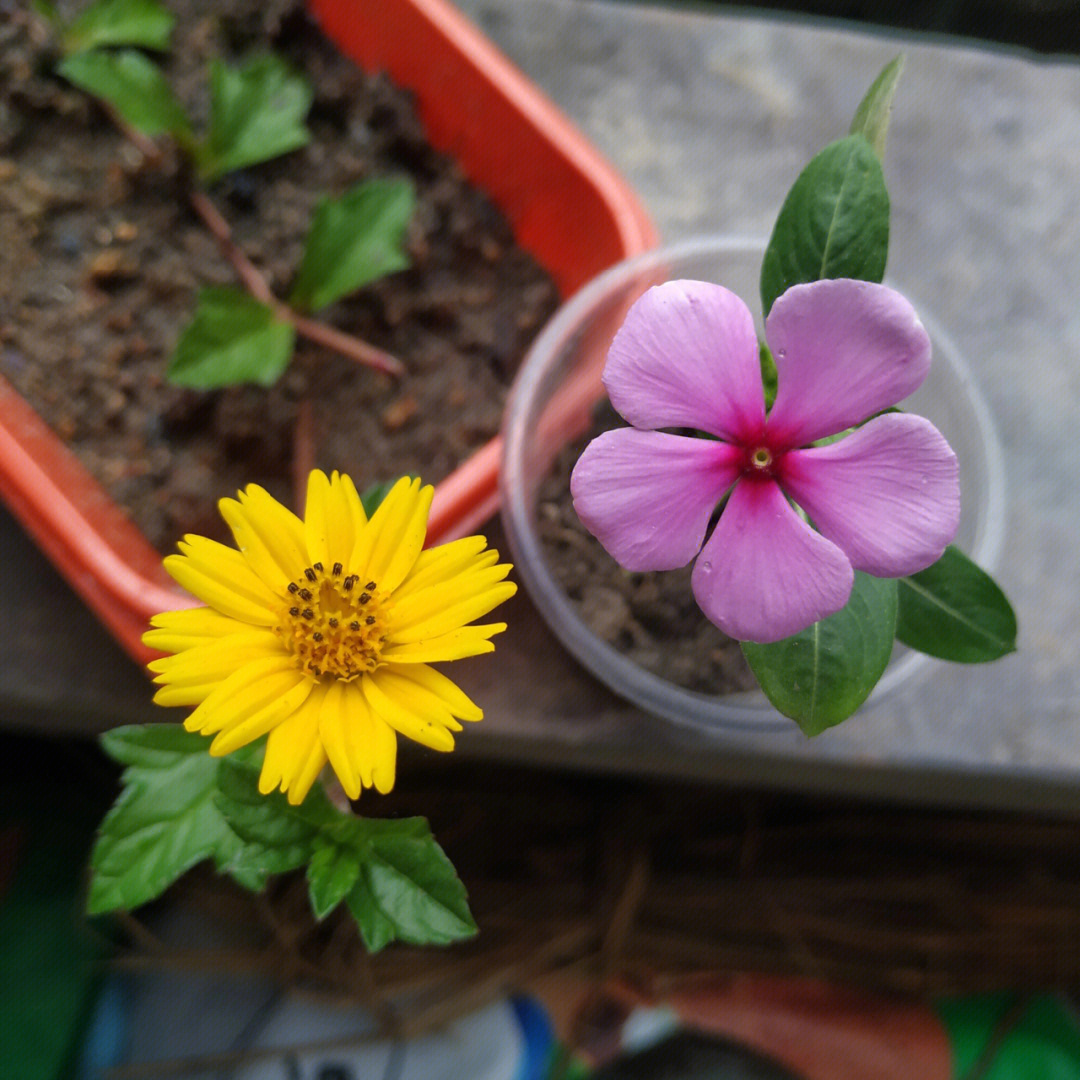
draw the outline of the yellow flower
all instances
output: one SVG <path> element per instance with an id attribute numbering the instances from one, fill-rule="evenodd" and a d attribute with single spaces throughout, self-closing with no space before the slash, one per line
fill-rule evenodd
<path id="1" fill-rule="evenodd" d="M 310 475 L 303 522 L 256 484 L 218 504 L 240 550 L 188 534 L 163 564 L 173 578 L 208 606 L 155 615 L 143 641 L 168 655 L 152 662 L 159 704 L 197 706 L 185 722 L 186 729 L 215 735 L 209 753 L 223 756 L 268 733 L 259 787 L 264 794 L 279 788 L 299 805 L 328 760 L 349 797 L 357 798 L 364 786 L 388 793 L 395 781 L 397 733 L 438 751 L 452 751 L 460 720 L 481 720 L 482 712 L 452 681 L 429 665 L 493 651 L 492 636 L 505 629 L 505 622 L 466 626 L 513 595 L 517 586 L 504 580 L 510 569 L 481 537 L 470 537 L 422 551 L 433 488 L 402 477 L 368 520 L 351 479 L 315 471 Z"/>

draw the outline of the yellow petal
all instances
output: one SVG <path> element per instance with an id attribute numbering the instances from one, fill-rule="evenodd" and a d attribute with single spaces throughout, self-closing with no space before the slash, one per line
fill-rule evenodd
<path id="1" fill-rule="evenodd" d="M 409 664 L 451 661 L 484 654 L 494 651 L 495 646 L 488 638 L 506 629 L 506 623 L 494 623 L 466 627 L 441 635 L 407 643 L 392 642 L 383 647 L 382 658 L 386 663 Z"/>
<path id="2" fill-rule="evenodd" d="M 453 749 L 454 743 L 452 734 L 443 724 L 435 722 L 431 717 L 416 714 L 408 705 L 408 694 L 404 695 L 406 700 L 402 700 L 397 683 L 384 669 L 362 677 L 361 682 L 366 699 L 374 712 L 399 733 L 434 750 L 449 751 Z"/>
<path id="3" fill-rule="evenodd" d="M 279 637 L 270 629 L 248 629 L 243 633 L 236 633 L 184 651 L 178 654 L 153 660 L 147 666 L 150 671 L 157 673 L 154 682 L 161 684 L 193 684 L 224 681 L 235 671 L 251 661 L 263 657 L 281 655 L 282 647 Z"/>
<path id="4" fill-rule="evenodd" d="M 322 685 L 317 685 L 305 701 L 287 718 L 270 731 L 259 781 L 259 789 L 262 794 L 267 794 L 277 788 L 286 793 L 290 804 L 299 805 L 304 799 L 328 759 L 319 735 L 319 717 L 326 691 Z"/>
<path id="5" fill-rule="evenodd" d="M 260 713 L 298 685 L 310 687 L 310 681 L 296 667 L 291 658 L 283 655 L 251 661 L 232 673 L 185 721 L 185 727 L 189 730 L 213 733 L 225 727 L 234 727 L 252 716 Z"/>
<path id="6" fill-rule="evenodd" d="M 377 680 L 378 688 L 399 705 L 416 717 L 431 721 L 452 731 L 461 731 L 461 727 L 444 700 L 413 677 L 417 668 L 409 666 L 398 669 L 384 668 L 379 670 Z"/>
<path id="7" fill-rule="evenodd" d="M 219 501 L 219 510 L 230 528 L 241 552 L 260 579 L 277 595 L 289 581 L 297 579 L 308 564 L 302 522 L 258 485 L 250 485 L 239 494 L 239 500 L 223 499 Z"/>
<path id="8" fill-rule="evenodd" d="M 336 562 L 344 562 L 351 557 L 355 542 L 367 520 L 359 496 L 351 479 L 334 471 L 329 478 L 318 469 L 311 473 L 308 481 L 304 522 L 306 547 L 310 566 L 319 561 L 328 569 Z"/>
<path id="9" fill-rule="evenodd" d="M 253 571 L 239 551 L 202 536 L 187 535 L 178 544 L 180 554 L 167 556 L 162 562 L 165 568 L 175 580 L 220 613 L 250 623 L 268 625 L 277 602 L 274 595 Z"/>
<path id="10" fill-rule="evenodd" d="M 205 644 L 245 629 L 248 625 L 208 607 L 198 607 L 160 613 L 150 619 L 152 629 L 143 634 L 142 641 L 146 645 L 164 652 L 176 653 Z"/>
<path id="11" fill-rule="evenodd" d="M 242 721 L 233 720 L 226 723 L 211 745 L 210 752 L 215 755 L 224 755 L 242 747 L 272 730 L 303 704 L 315 685 L 314 680 L 302 676 L 299 682 L 287 689 L 284 682 L 280 684 L 275 697 L 263 704 L 262 708 L 248 715 Z"/>
<path id="12" fill-rule="evenodd" d="M 499 565 L 477 574 L 426 589 L 392 608 L 388 638 L 395 643 L 408 643 L 449 633 L 486 614 L 516 593 L 518 587 L 513 583 L 499 580 L 509 570 L 509 566 Z"/>
<path id="13" fill-rule="evenodd" d="M 331 764 L 349 798 L 358 798 L 363 787 L 376 787 L 384 793 L 392 789 L 394 781 L 397 742 L 395 734 L 383 720 L 371 711 L 358 684 L 335 682 L 328 689 L 319 718 L 320 735 Z"/>
<path id="14" fill-rule="evenodd" d="M 402 477 L 390 490 L 362 531 L 353 550 L 350 566 L 362 577 L 374 580 L 383 596 L 393 592 L 411 570 L 423 546 L 433 489 L 430 485 L 421 487 L 420 481 Z"/>
<path id="15" fill-rule="evenodd" d="M 432 667 L 422 664 L 409 666 L 404 670 L 396 673 L 413 682 L 418 690 L 440 702 L 453 716 L 466 721 L 480 721 L 483 717 L 483 711 L 451 679 Z"/>
<path id="16" fill-rule="evenodd" d="M 481 536 L 470 536 L 422 551 L 410 572 L 395 592 L 395 597 L 403 599 L 424 588 L 451 579 L 466 570 L 481 564 L 486 566 L 498 562 L 498 553 L 494 550 L 485 551 L 487 540 Z"/>
<path id="17" fill-rule="evenodd" d="M 152 699 L 157 704 L 163 706 L 196 706 L 200 704 L 219 686 L 221 682 L 214 681 L 196 684 L 192 683 L 187 683 L 176 686 L 164 686 L 158 689 Z"/>

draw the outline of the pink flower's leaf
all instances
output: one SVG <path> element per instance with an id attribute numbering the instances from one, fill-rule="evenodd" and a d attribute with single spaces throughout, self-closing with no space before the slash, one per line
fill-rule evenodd
<path id="1" fill-rule="evenodd" d="M 889 199 L 879 159 L 864 135 L 855 133 L 826 147 L 811 160 L 793 185 L 781 209 L 763 259 L 760 288 L 764 312 L 768 314 L 775 300 L 794 284 L 829 278 L 856 278 L 880 283 L 885 271 L 889 233 Z"/>
<path id="2" fill-rule="evenodd" d="M 814 530 L 791 508 L 778 486 L 772 481 L 741 480 L 735 487 L 715 529 L 696 562 L 692 576 L 692 587 L 696 600 L 708 618 L 731 637 L 741 641 L 772 642 L 785 638 L 843 607 L 851 590 L 853 572 L 849 561 L 835 545 Z"/>
<path id="3" fill-rule="evenodd" d="M 815 735 L 849 717 L 865 701 L 888 665 L 897 623 L 897 581 L 856 573 L 849 601 L 841 610 L 786 639 L 769 644 L 742 643 L 747 661 L 769 700 L 780 712 L 796 721 L 807 736 Z"/>
<path id="4" fill-rule="evenodd" d="M 738 474 L 739 450 L 723 442 L 627 428 L 605 432 L 586 446 L 570 478 L 575 510 L 586 527 L 622 567 L 636 571 L 673 569 L 687 565 L 701 547 L 711 514 Z"/>
<path id="5" fill-rule="evenodd" d="M 879 159 L 883 158 L 894 96 L 905 62 L 904 54 L 899 54 L 885 67 L 872 84 L 857 110 L 850 129 L 850 134 L 862 134 L 872 146 Z"/>
<path id="6" fill-rule="evenodd" d="M 899 577 L 925 569 L 937 560 L 956 534 L 960 513 L 958 465 L 955 455 L 939 431 L 925 418 L 903 413 L 891 413 L 877 417 L 835 443 L 790 453 L 781 458 L 779 479 L 785 491 L 807 512 L 817 528 L 843 551 L 855 568 L 880 577 Z"/>
<path id="7" fill-rule="evenodd" d="M 896 637 L 910 648 L 953 662 L 976 663 L 995 660 L 1016 650 L 1017 622 L 1015 614 L 1005 595 L 993 579 L 955 547 L 950 546 L 936 563 L 917 574 L 899 580 L 899 613 Z"/>
<path id="8" fill-rule="evenodd" d="M 614 407 L 629 423 L 639 428 L 693 428 L 732 441 L 753 438 L 760 430 L 765 416 L 756 332 L 750 311 L 736 295 L 719 285 L 693 281 L 672 281 L 649 289 L 630 309 L 609 350 L 603 380 Z"/>
<path id="9" fill-rule="evenodd" d="M 901 294 L 885 286 L 853 280 L 831 280 L 795 286 L 778 299 L 766 323 L 766 336 L 778 369 L 778 391 L 767 422 L 771 445 L 802 446 L 860 423 L 868 417 L 898 403 L 922 384 L 930 368 L 931 342 L 911 305 Z"/>

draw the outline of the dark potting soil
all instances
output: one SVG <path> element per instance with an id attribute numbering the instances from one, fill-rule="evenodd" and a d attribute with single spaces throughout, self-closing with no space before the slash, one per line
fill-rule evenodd
<path id="1" fill-rule="evenodd" d="M 599 433 L 625 424 L 606 401 L 595 409 L 593 429 L 559 454 L 540 488 L 537 513 L 539 534 L 552 573 L 583 620 L 597 636 L 647 670 L 677 685 L 707 694 L 725 694 L 757 687 L 739 646 L 706 618 L 694 600 L 690 584 L 692 566 L 673 571 L 642 573 L 623 570 L 586 529 L 574 511 L 569 488 L 570 471 L 587 443 Z"/>
<path id="2" fill-rule="evenodd" d="M 360 487 L 411 472 L 436 483 L 498 430 L 507 385 L 530 340 L 558 303 L 554 285 L 532 258 L 515 246 L 510 227 L 486 196 L 465 182 L 455 162 L 429 148 L 407 93 L 359 70 L 322 37 L 297 1 L 168 0 L 178 19 L 168 57 L 158 57 L 175 92 L 197 119 L 206 116 L 206 61 L 216 55 L 232 61 L 267 48 L 286 56 L 315 86 L 308 147 L 221 181 L 209 194 L 233 227 L 235 239 L 281 297 L 288 292 L 316 202 L 370 177 L 408 175 L 416 184 L 418 203 L 406 240 L 412 268 L 380 280 L 317 316 L 399 357 L 408 373 L 398 381 L 298 339 L 296 357 L 278 385 L 198 393 L 168 384 L 164 371 L 201 285 L 239 284 L 216 243 L 188 205 L 179 163 L 167 147 L 161 161 L 147 160 L 113 125 L 94 101 L 53 75 L 47 26 L 18 3 L 0 0 L 0 371 L 16 386 L 159 548 L 168 551 L 185 531 L 224 536 L 215 501 L 254 481 L 291 505 L 293 469 L 311 465 L 348 471 Z M 314 461 L 296 460 L 293 433 L 302 401 L 314 438 Z M 67 17 L 84 5 L 59 5 Z"/>

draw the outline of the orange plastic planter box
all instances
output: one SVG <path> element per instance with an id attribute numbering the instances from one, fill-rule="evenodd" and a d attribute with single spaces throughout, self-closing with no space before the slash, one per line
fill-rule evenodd
<path id="1" fill-rule="evenodd" d="M 535 255 L 553 277 L 565 298 L 606 266 L 656 244 L 655 228 L 634 193 L 561 113 L 458 12 L 443 0 L 309 0 L 309 9 L 342 51 L 367 70 L 382 70 L 413 92 L 432 145 L 453 155 L 471 179 L 489 193 L 510 219 L 519 243 Z M 132 656 L 142 662 L 149 654 L 140 639 L 151 614 L 192 603 L 162 572 L 159 554 L 26 402 L 0 377 L 0 494 L 70 583 Z M 437 487 L 430 520 L 429 541 L 448 540 L 477 529 L 497 508 L 498 439 L 486 444 Z"/>

